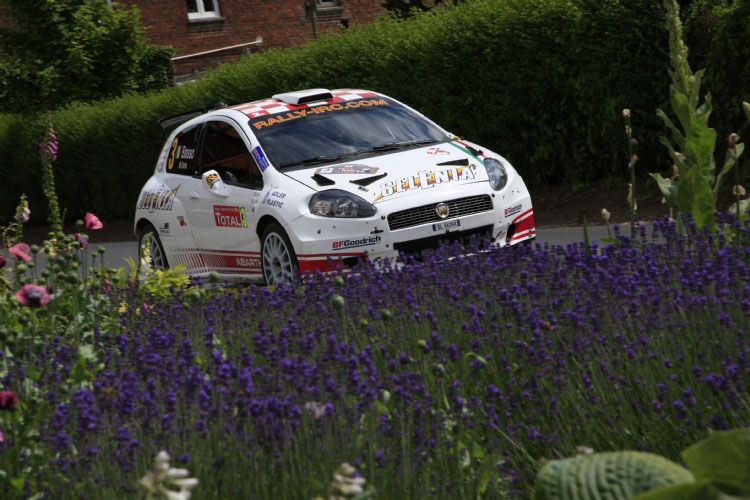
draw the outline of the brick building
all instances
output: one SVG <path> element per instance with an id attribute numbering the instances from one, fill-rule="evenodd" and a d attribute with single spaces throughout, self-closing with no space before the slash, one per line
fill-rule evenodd
<path id="1" fill-rule="evenodd" d="M 367 24 L 384 12 L 381 6 L 384 0 L 117 0 L 120 4 L 137 6 L 141 13 L 142 24 L 148 28 L 147 35 L 152 43 L 173 46 L 176 50 L 174 61 L 174 74 L 177 78 L 210 68 L 237 58 L 244 53 L 299 44 L 314 40 L 319 33 L 340 31 L 352 24 Z"/>

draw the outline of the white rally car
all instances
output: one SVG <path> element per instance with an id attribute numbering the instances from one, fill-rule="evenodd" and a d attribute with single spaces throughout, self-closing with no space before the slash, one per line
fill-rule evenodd
<path id="1" fill-rule="evenodd" d="M 154 268 L 185 266 L 189 275 L 204 276 L 215 270 L 224 279 L 258 281 L 273 284 L 316 270 L 324 272 L 354 265 L 361 257 L 376 261 L 436 246 L 438 242 L 476 236 L 504 246 L 536 237 L 531 198 L 522 178 L 502 156 L 452 135 L 425 117 L 396 100 L 371 91 L 314 89 L 275 95 L 270 99 L 172 117 L 161 122 L 164 127 L 179 123 L 165 143 L 152 176 L 141 190 L 135 214 L 135 232 L 142 247 L 147 236 Z"/>

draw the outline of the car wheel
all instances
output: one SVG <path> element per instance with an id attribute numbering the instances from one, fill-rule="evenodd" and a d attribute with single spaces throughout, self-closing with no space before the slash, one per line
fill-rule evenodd
<path id="1" fill-rule="evenodd" d="M 289 239 L 285 232 L 278 224 L 272 223 L 263 231 L 261 251 L 262 263 L 262 269 L 264 280 L 267 285 L 277 285 L 281 283 L 294 281 L 299 275 L 299 270 L 296 255 Z"/>
<path id="2" fill-rule="evenodd" d="M 165 270 L 169 268 L 165 252 L 155 228 L 149 224 L 147 225 L 140 231 L 138 240 L 139 244 L 139 263 L 143 256 L 142 253 L 144 249 L 147 249 L 151 258 L 151 263 L 150 268 L 154 270 Z"/>

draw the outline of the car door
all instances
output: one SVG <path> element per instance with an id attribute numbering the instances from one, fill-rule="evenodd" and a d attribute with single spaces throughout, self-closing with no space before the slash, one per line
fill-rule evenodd
<path id="1" fill-rule="evenodd" d="M 206 267 L 222 274 L 260 277 L 260 242 L 255 230 L 256 225 L 254 207 L 260 202 L 260 193 L 263 186 L 262 176 L 250 151 L 249 141 L 237 123 L 229 118 L 211 117 L 204 125 L 199 157 L 200 171 L 200 185 L 196 191 L 190 192 L 187 211 L 196 244 Z"/>

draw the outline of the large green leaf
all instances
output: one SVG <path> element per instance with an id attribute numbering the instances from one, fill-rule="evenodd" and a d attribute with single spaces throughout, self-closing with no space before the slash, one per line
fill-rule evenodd
<path id="1" fill-rule="evenodd" d="M 580 456 L 547 462 L 538 474 L 534 488 L 534 500 L 624 500 L 638 494 L 661 486 L 692 482 L 693 474 L 681 466 L 655 454 L 632 451 L 624 451 Z"/>
<path id="2" fill-rule="evenodd" d="M 750 496 L 750 429 L 737 429 L 728 431 L 714 433 L 705 440 L 695 444 L 685 450 L 682 455 L 695 476 L 697 480 L 710 480 L 715 487 L 728 494 L 733 495 Z"/>
<path id="3" fill-rule="evenodd" d="M 630 500 L 714 500 L 720 498 L 720 492 L 711 486 L 710 482 L 706 481 L 700 482 L 686 483 L 656 488 L 632 497 Z"/>
<path id="4" fill-rule="evenodd" d="M 717 134 L 716 131 L 708 126 L 708 118 L 704 116 L 697 119 L 690 126 L 687 133 L 684 153 L 689 163 L 697 166 L 703 176 L 713 176 L 713 155 L 715 147 Z"/>
<path id="5" fill-rule="evenodd" d="M 692 212 L 693 218 L 698 228 L 708 225 L 713 228 L 714 224 L 715 203 L 713 199 L 711 187 L 707 179 L 698 172 L 698 169 L 692 168 L 684 175 L 680 175 L 678 194 L 678 203 L 681 212 Z"/>

